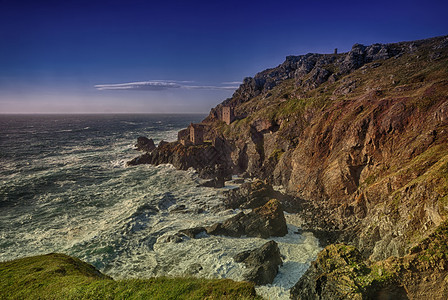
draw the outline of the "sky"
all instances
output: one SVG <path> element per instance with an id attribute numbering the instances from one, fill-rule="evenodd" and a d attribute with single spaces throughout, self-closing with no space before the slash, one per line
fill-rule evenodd
<path id="1" fill-rule="evenodd" d="M 300 1 L 262 1 L 173 1 L 114 0 L 104 1 L 86 0 L 44 1 L 0 0 L 0 113 L 207 113 L 213 107 L 232 95 L 244 78 L 282 63 L 286 56 L 310 53 L 332 53 L 336 47 L 341 52 L 349 51 L 353 44 L 387 43 L 420 39 L 448 34 L 448 0 L 404 1 Z"/>

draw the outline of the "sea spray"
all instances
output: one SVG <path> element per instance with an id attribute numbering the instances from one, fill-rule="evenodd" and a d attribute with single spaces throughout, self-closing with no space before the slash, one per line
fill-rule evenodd
<path id="1" fill-rule="evenodd" d="M 234 238 L 204 235 L 197 239 L 184 238 L 181 243 L 169 242 L 166 238 L 183 229 L 221 222 L 234 215 L 236 211 L 222 209 L 223 190 L 197 187 L 201 181 L 194 170 L 180 171 L 170 165 L 125 167 L 125 162 L 139 154 L 132 147 L 137 136 L 144 135 L 153 138 L 157 144 L 161 140 L 174 140 L 178 131 L 192 122 L 199 121 L 203 116 L 124 115 L 115 116 L 2 116 L 0 120 L 0 142 L 2 162 L 0 169 L 0 257 L 1 261 L 22 257 L 52 252 L 61 252 L 75 256 L 93 264 L 102 271 L 116 278 L 189 275 L 210 278 L 229 278 L 240 281 L 245 270 L 243 265 L 234 262 L 232 257 L 239 252 L 261 246 L 267 240 L 256 238 Z M 273 298 L 286 297 L 288 290 L 303 273 L 319 249 L 316 239 L 310 234 L 295 234 L 298 224 L 293 215 L 287 215 L 289 234 L 284 238 L 275 238 L 285 259 L 273 284 L 256 288 L 259 293 Z"/>

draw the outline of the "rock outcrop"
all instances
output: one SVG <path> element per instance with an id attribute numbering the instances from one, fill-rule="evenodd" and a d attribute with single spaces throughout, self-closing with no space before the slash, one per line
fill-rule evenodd
<path id="1" fill-rule="evenodd" d="M 138 137 L 136 145 L 137 150 L 142 151 L 149 152 L 153 151 L 156 147 L 153 140 L 146 137 L 140 136 L 142 137 Z"/>
<path id="2" fill-rule="evenodd" d="M 231 190 L 227 192 L 227 197 L 224 202 L 225 206 L 233 209 L 240 208 L 254 208 L 262 206 L 272 198 L 273 198 L 275 193 L 271 186 L 265 183 L 260 180 L 255 180 L 257 181 L 244 183 L 237 189 Z"/>
<path id="3" fill-rule="evenodd" d="M 235 237 L 239 237 L 244 236 L 266 238 L 273 236 L 282 236 L 287 235 L 288 231 L 281 203 L 277 199 L 272 199 L 262 206 L 254 209 L 248 213 L 241 212 L 221 223 L 217 223 L 213 225 L 205 227 L 201 226 L 183 229 L 173 235 L 168 236 L 163 240 L 166 242 L 173 242 L 177 243 L 182 242 L 185 237 L 194 239 L 206 237 L 209 235 L 221 235 Z"/>
<path id="4" fill-rule="evenodd" d="M 181 169 L 196 168 L 202 177 L 213 178 L 219 173 L 228 175 L 237 173 L 263 180 L 272 185 L 283 187 L 287 194 L 301 200 L 284 202 L 286 208 L 303 216 L 303 228 L 317 233 L 325 243 L 344 242 L 357 247 L 363 258 L 369 258 L 373 261 L 382 261 L 390 256 L 405 257 L 411 248 L 427 238 L 448 219 L 448 35 L 424 40 L 391 44 L 354 45 L 350 52 L 337 54 L 310 54 L 287 57 L 283 64 L 245 79 L 233 96 L 215 107 L 203 122 L 208 127 L 203 139 L 220 142 L 199 146 L 183 147 L 173 143 L 161 146 L 132 163 L 171 163 Z M 231 219 L 206 231 L 237 236 L 247 234 L 247 215 L 240 214 Z M 230 195 L 226 205 L 230 207 L 254 207 L 273 197 L 268 189 L 261 188 L 259 196 Z M 237 120 L 228 125 L 220 120 L 222 108 L 232 106 Z M 427 276 L 428 287 L 439 279 Z M 210 159 L 203 159 L 208 153 L 219 153 Z M 407 280 L 404 274 L 399 280 Z"/>
<path id="5" fill-rule="evenodd" d="M 365 262 L 360 252 L 355 247 L 339 244 L 334 244 L 327 247 L 319 253 L 318 258 L 313 262 L 311 266 L 298 282 L 291 290 L 291 299 L 320 299 L 324 300 L 347 299 L 374 299 L 380 290 L 388 291 L 388 295 L 384 294 L 384 299 L 407 299 L 406 294 L 403 288 L 399 286 L 394 286 L 389 274 L 382 269 L 378 269 L 375 274 L 368 266 Z"/>
<path id="6" fill-rule="evenodd" d="M 364 256 L 379 260 L 391 255 L 402 256 L 413 245 L 429 235 L 446 219 L 448 208 L 443 202 L 448 190 L 445 167 L 448 157 L 448 72 L 446 66 L 448 59 L 448 36 L 424 40 L 383 45 L 379 44 L 368 46 L 354 45 L 350 52 L 338 54 L 311 54 L 287 57 L 286 61 L 277 67 L 260 72 L 252 78 L 247 78 L 233 96 L 214 108 L 203 122 L 216 129 L 232 146 L 230 156 L 234 170 L 266 181 L 270 184 L 284 187 L 287 193 L 302 200 L 287 209 L 301 212 L 305 221 L 304 227 L 321 233 L 328 242 L 346 242 L 356 245 Z M 238 119 L 220 132 L 221 124 L 217 117 L 222 106 L 233 106 Z M 233 207 L 245 204 L 234 202 L 228 203 Z"/>
<path id="7" fill-rule="evenodd" d="M 225 147 L 217 148 L 210 143 L 206 143 L 199 145 L 183 145 L 178 142 L 160 142 L 157 148 L 151 151 L 133 159 L 127 163 L 128 165 L 149 164 L 157 165 L 162 164 L 172 164 L 178 169 L 185 170 L 192 168 L 196 169 L 202 178 L 217 178 L 220 180 L 229 176 L 232 172 L 232 165 L 229 157 L 230 153 Z"/>
<path id="8" fill-rule="evenodd" d="M 257 285 L 262 285 L 272 283 L 278 272 L 279 265 L 282 265 L 282 261 L 279 248 L 275 241 L 269 241 L 259 248 L 242 252 L 236 255 L 233 259 L 237 262 L 244 263 L 249 270 L 243 275 L 244 279 L 248 281 L 253 282 Z"/>
<path id="9" fill-rule="evenodd" d="M 222 223 L 217 223 L 206 228 L 207 233 L 213 235 L 222 235 L 235 237 L 246 236 L 266 238 L 273 236 L 285 236 L 288 232 L 286 222 L 281 204 L 278 200 L 272 199 L 260 207 L 256 208 L 251 212 L 247 214 L 241 212 L 238 214 Z"/>
<path id="10" fill-rule="evenodd" d="M 360 252 L 355 247 L 340 244 L 328 246 L 319 253 L 318 257 L 298 282 L 291 290 L 291 299 L 398 299 L 448 299 L 448 224 L 444 223 L 438 230 L 411 250 L 408 254 L 400 258 L 391 257 L 383 261 L 373 262 L 364 259 Z"/>

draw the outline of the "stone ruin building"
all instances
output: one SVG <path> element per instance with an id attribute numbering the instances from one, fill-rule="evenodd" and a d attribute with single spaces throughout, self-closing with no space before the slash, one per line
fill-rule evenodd
<path id="1" fill-rule="evenodd" d="M 202 124 L 195 124 L 191 123 L 189 127 L 190 133 L 190 142 L 194 145 L 198 145 L 203 144 L 204 140 L 204 125 Z"/>
<path id="2" fill-rule="evenodd" d="M 226 106 L 222 108 L 222 117 L 221 115 L 222 121 L 226 122 L 227 125 L 230 125 L 235 119 L 234 113 L 234 109 L 235 108 Z"/>
<path id="3" fill-rule="evenodd" d="M 203 124 L 196 124 L 190 123 L 190 124 L 187 129 L 184 129 L 178 132 L 178 140 L 181 144 L 185 146 L 190 145 L 199 145 L 204 143 L 204 133 L 205 125 Z"/>

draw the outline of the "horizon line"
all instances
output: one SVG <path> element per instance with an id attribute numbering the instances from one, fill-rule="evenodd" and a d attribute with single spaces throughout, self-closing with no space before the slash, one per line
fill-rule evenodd
<path id="1" fill-rule="evenodd" d="M 95 115 L 118 114 L 131 114 L 135 115 L 156 114 L 175 114 L 179 115 L 196 114 L 209 114 L 209 112 L 5 112 L 0 112 L 0 115 Z"/>

